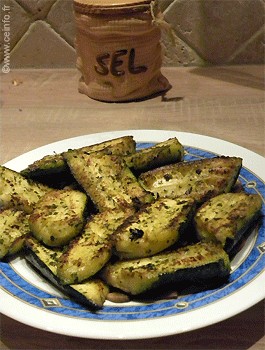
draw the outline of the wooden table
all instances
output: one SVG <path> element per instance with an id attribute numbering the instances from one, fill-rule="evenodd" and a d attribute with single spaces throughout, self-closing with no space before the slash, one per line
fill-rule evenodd
<path id="1" fill-rule="evenodd" d="M 156 129 L 181 131 L 202 134 L 218 138 L 238 144 L 264 156 L 264 66 L 234 66 L 233 67 L 185 68 L 164 68 L 163 72 L 173 87 L 164 97 L 158 96 L 152 99 L 140 102 L 124 103 L 105 103 L 93 100 L 77 92 L 77 85 L 80 74 L 75 70 L 13 70 L 8 74 L 2 75 L 1 155 L 1 165 L 17 156 L 40 146 L 63 139 L 97 132 L 132 129 Z M 106 341 L 89 339 L 83 339 L 59 335 L 36 329 L 13 320 L 6 316 L 1 315 L 1 349 L 153 349 L 241 349 L 261 350 L 265 349 L 264 321 L 264 300 L 249 309 L 229 319 L 208 327 L 190 332 L 173 336 L 139 341 L 135 340 Z"/>

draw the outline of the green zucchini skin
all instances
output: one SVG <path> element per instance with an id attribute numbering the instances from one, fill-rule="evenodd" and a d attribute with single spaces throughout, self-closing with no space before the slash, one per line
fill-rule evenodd
<path id="1" fill-rule="evenodd" d="M 153 201 L 153 196 L 142 188 L 134 175 L 128 167 L 122 157 L 115 155 L 108 155 L 100 153 L 96 153 L 90 154 L 84 153 L 76 155 L 75 153 L 69 153 L 65 156 L 73 174 L 78 182 L 84 189 L 95 205 L 100 212 L 107 210 L 120 209 L 121 211 L 125 207 L 132 207 L 137 208 L 142 205 Z"/>
<path id="2" fill-rule="evenodd" d="M 9 255 L 12 255 L 20 251 L 23 247 L 24 241 L 30 233 L 29 225 L 28 220 L 29 215 L 22 211 L 17 211 L 13 209 L 7 209 L 0 212 L 0 225 L 1 229 L 0 236 L 0 260 Z"/>
<path id="3" fill-rule="evenodd" d="M 187 283 L 206 283 L 213 278 L 223 278 L 229 276 L 230 272 L 230 261 L 228 255 L 223 249 L 221 245 L 214 242 L 200 242 L 195 244 L 180 248 L 174 251 L 159 254 L 146 258 L 123 261 L 119 261 L 112 264 L 109 263 L 102 271 L 101 277 L 110 285 L 132 295 L 136 295 L 168 284 L 173 284 L 178 288 Z"/>
<path id="4" fill-rule="evenodd" d="M 240 192 L 238 193 L 224 193 L 209 200 L 202 205 L 197 212 L 194 218 L 195 226 L 199 239 L 203 241 L 216 240 L 221 243 L 226 251 L 230 252 L 249 228 L 257 219 L 260 215 L 260 211 L 262 207 L 262 198 L 257 194 Z"/>
<path id="5" fill-rule="evenodd" d="M 173 138 L 159 143 L 153 146 L 147 148 L 143 148 L 136 152 L 129 155 L 123 157 L 128 167 L 132 169 L 134 172 L 138 173 L 153 169 L 161 166 L 178 162 L 183 161 L 184 157 L 184 148 L 177 138 Z"/>
<path id="6" fill-rule="evenodd" d="M 99 310 L 103 305 L 109 290 L 108 286 L 100 279 L 91 279 L 84 282 L 84 283 L 72 285 L 62 285 L 59 278 L 56 275 L 58 258 L 62 255 L 63 251 L 61 247 L 49 248 L 43 245 L 33 237 L 30 237 L 25 240 L 25 258 L 46 278 L 63 292 L 72 298 L 76 302 L 88 308 L 93 311 Z"/>
<path id="7" fill-rule="evenodd" d="M 158 168 L 141 174 L 138 179 L 140 184 L 148 191 L 149 191 L 160 197 L 179 197 L 184 196 L 193 198 L 200 204 L 204 202 L 208 199 L 225 192 L 229 192 L 236 182 L 237 179 L 242 166 L 242 159 L 237 157 L 228 157 L 222 156 L 186 162 L 182 162 Z"/>
<path id="8" fill-rule="evenodd" d="M 115 254 L 119 256 L 122 259 L 133 259 L 151 256 L 164 250 L 177 242 L 189 223 L 193 217 L 195 210 L 195 204 L 194 200 L 190 198 L 182 199 L 160 198 L 149 205 L 147 205 L 126 219 L 119 227 L 113 236 Z"/>

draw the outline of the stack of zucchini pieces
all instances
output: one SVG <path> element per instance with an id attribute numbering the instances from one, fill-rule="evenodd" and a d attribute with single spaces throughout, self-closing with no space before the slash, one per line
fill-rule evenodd
<path id="1" fill-rule="evenodd" d="M 230 252 L 250 225 L 258 218 L 262 203 L 258 195 L 235 190 L 243 159 L 235 157 L 217 157 L 185 162 L 183 146 L 175 137 L 149 148 L 136 150 L 136 144 L 132 136 L 125 136 L 98 144 L 47 156 L 35 162 L 19 173 L 5 167 L 0 166 L 0 260 L 24 249 L 26 259 L 38 269 L 42 274 L 76 301 L 93 310 L 101 309 L 110 290 L 115 288 L 131 295 L 139 295 L 162 286 L 178 286 L 183 283 L 206 284 L 213 279 L 227 277 L 230 273 Z"/>

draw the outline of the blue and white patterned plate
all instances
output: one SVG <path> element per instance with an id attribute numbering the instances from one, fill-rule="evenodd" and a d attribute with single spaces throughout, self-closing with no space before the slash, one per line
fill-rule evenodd
<path id="1" fill-rule="evenodd" d="M 23 258 L 17 257 L 9 263 L 0 262 L 0 311 L 8 316 L 26 324 L 49 331 L 74 336 L 103 339 L 127 339 L 156 337 L 185 332 L 209 325 L 218 322 L 234 315 L 248 308 L 263 299 L 265 295 L 265 233 L 264 224 L 260 228 L 253 231 L 242 250 L 235 257 L 232 262 L 232 272 L 227 284 L 219 288 L 180 297 L 173 300 L 161 300 L 147 303 L 133 302 L 122 304 L 115 304 L 107 301 L 103 309 L 95 313 L 89 311 L 70 300 L 30 267 Z M 258 193 L 263 199 L 263 214 L 265 214 L 264 201 L 265 188 L 264 181 L 264 158 L 250 151 L 236 145 L 220 140 L 196 134 L 169 131 L 153 130 L 129 130 L 88 135 L 65 140 L 48 145 L 20 156 L 4 165 L 19 172 L 29 164 L 45 155 L 64 151 L 70 148 L 76 148 L 125 135 L 133 135 L 137 143 L 138 148 L 147 147 L 172 137 L 177 137 L 185 148 L 185 160 L 190 160 L 213 157 L 217 155 L 238 156 L 243 159 L 243 167 L 240 174 L 240 179 L 247 192 Z"/>

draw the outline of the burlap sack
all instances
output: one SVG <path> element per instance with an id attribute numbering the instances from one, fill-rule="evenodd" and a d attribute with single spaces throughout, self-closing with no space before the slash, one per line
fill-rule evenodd
<path id="1" fill-rule="evenodd" d="M 155 23 L 154 17 L 159 13 L 158 5 L 152 1 L 116 0 L 114 6 L 112 1 L 104 0 L 74 0 L 74 11 L 77 28 L 75 44 L 77 53 L 77 68 L 83 73 L 79 83 L 79 91 L 95 99 L 105 101 L 122 101 L 139 100 L 169 89 L 170 85 L 167 79 L 160 72 L 162 62 L 160 41 L 161 35 L 160 29 Z"/>

